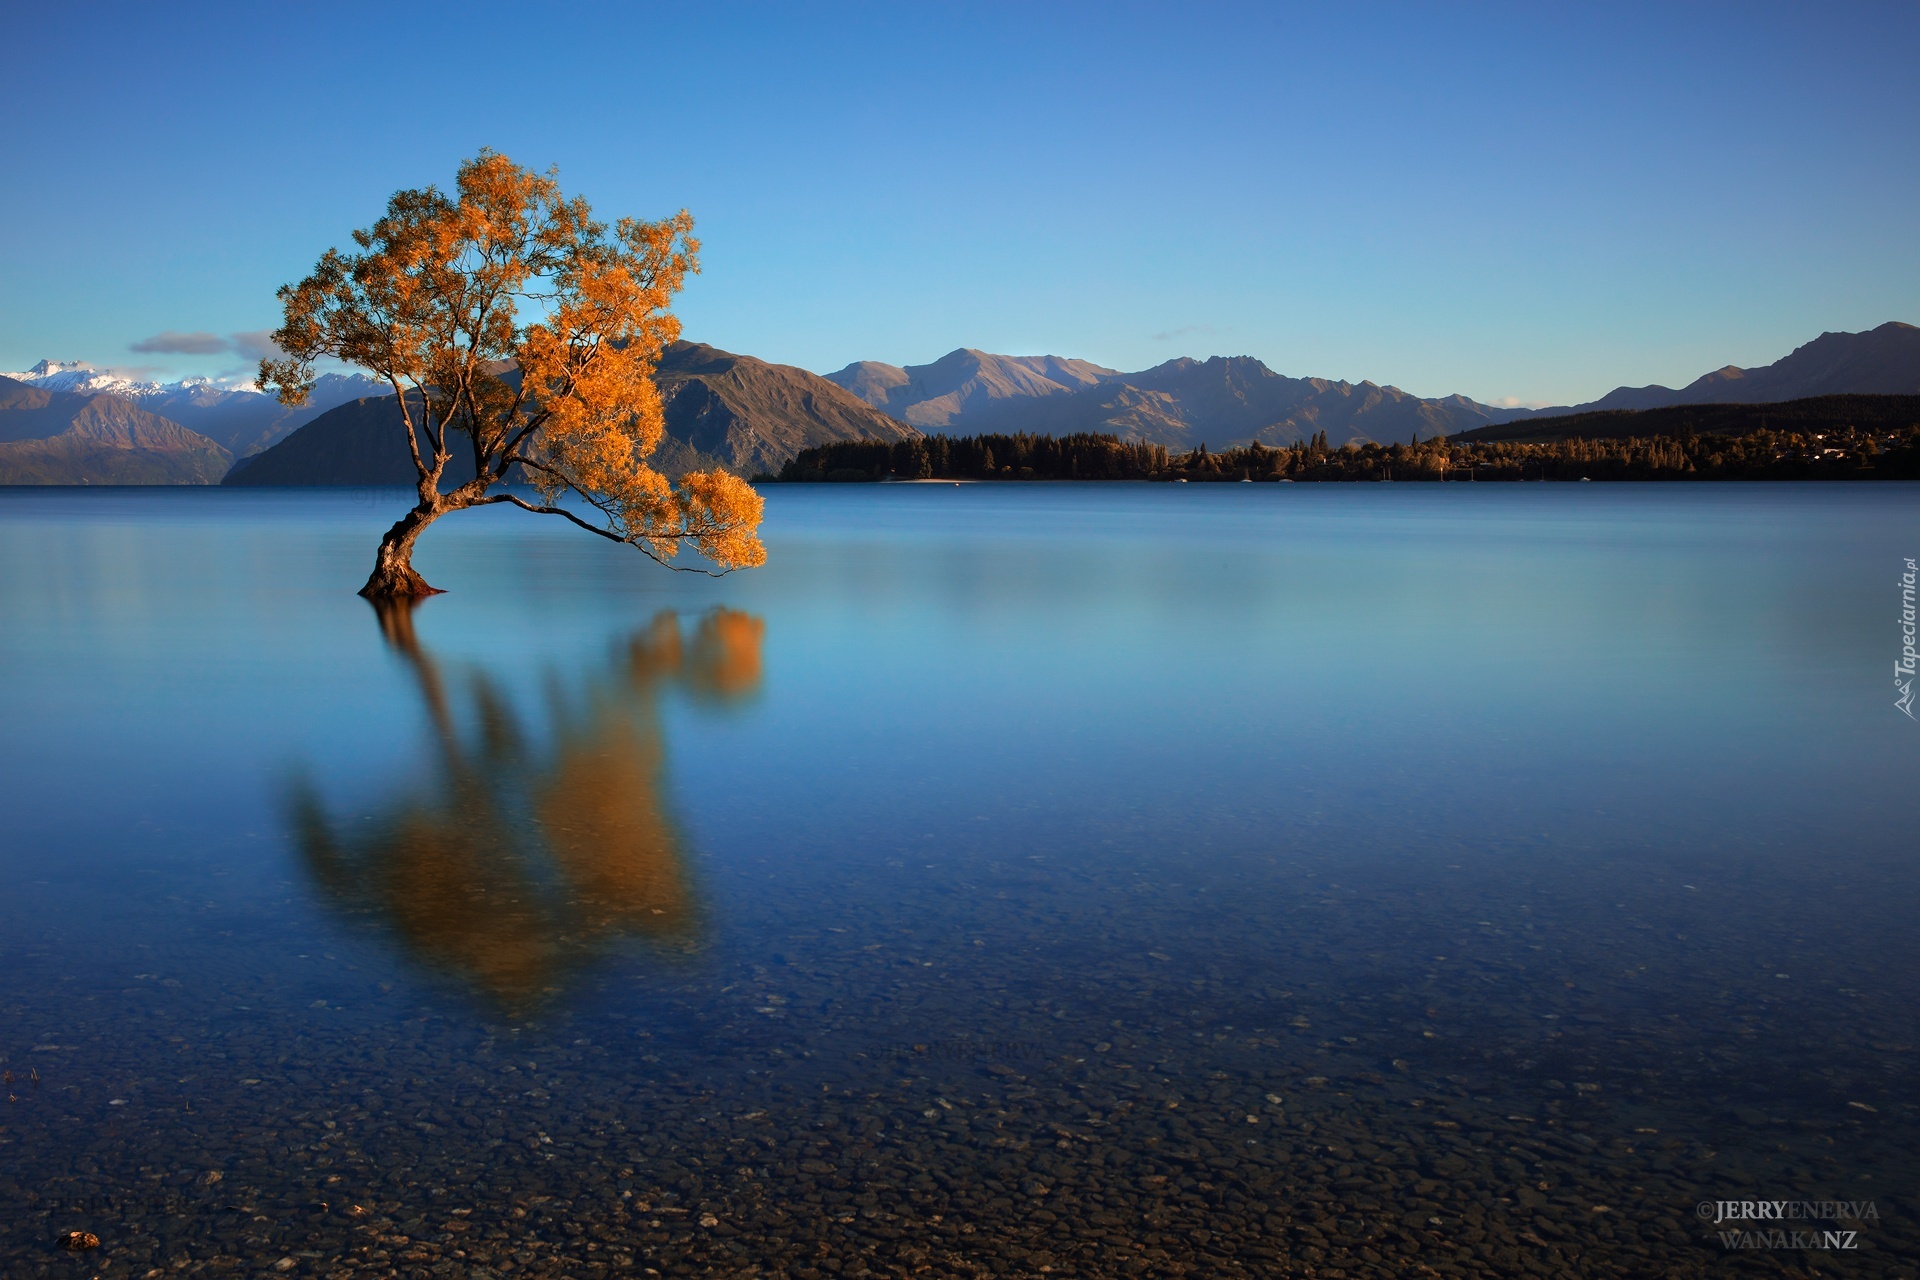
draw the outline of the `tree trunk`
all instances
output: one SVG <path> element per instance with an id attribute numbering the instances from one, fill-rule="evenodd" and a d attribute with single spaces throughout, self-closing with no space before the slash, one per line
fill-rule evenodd
<path id="1" fill-rule="evenodd" d="M 410 559 L 413 547 L 420 533 L 443 512 L 436 507 L 423 503 L 411 511 L 386 532 L 378 549 L 374 570 L 358 594 L 369 599 L 415 598 L 442 593 L 431 586 L 411 567 Z"/>

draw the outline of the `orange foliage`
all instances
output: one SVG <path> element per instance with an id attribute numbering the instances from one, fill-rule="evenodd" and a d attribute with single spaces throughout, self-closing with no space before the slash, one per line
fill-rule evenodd
<path id="1" fill-rule="evenodd" d="M 285 356 L 261 361 L 260 380 L 289 404 L 302 403 L 313 385 L 315 360 L 326 355 L 369 370 L 393 386 L 418 475 L 420 504 L 383 542 L 381 567 L 404 569 L 414 539 L 426 523 L 451 510 L 502 502 L 565 518 L 665 562 L 688 542 L 724 571 L 765 563 L 757 531 L 763 500 L 744 481 L 722 470 L 689 473 L 677 487 L 646 463 L 664 435 L 662 404 L 651 375 L 663 350 L 680 336 L 670 306 L 689 272 L 698 272 L 698 246 L 687 211 L 658 221 L 597 222 L 584 199 L 564 197 L 553 173 L 537 174 L 485 149 L 460 166 L 451 198 L 434 187 L 396 192 L 382 218 L 352 236 L 359 252 L 329 251 L 306 280 L 279 290 L 285 320 L 273 338 Z M 475 479 L 441 491 L 455 447 L 471 448 Z M 512 478 L 530 480 L 541 500 L 491 490 Z M 561 504 L 567 494 L 585 503 L 586 516 Z M 379 588 L 378 567 L 368 594 L 408 594 Z"/>

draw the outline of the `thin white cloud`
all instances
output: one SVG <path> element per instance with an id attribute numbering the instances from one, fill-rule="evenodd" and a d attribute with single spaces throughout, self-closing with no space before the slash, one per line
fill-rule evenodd
<path id="1" fill-rule="evenodd" d="M 1172 341 L 1186 336 L 1210 336 L 1216 332 L 1213 326 L 1204 324 L 1185 326 L 1153 334 L 1152 340 L 1158 342 Z"/>

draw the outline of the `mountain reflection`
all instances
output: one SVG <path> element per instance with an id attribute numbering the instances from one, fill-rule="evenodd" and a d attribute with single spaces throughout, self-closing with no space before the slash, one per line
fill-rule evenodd
<path id="1" fill-rule="evenodd" d="M 677 830 L 663 801 L 659 699 L 670 687 L 723 706 L 752 694 L 760 684 L 762 620 L 748 614 L 720 609 L 698 619 L 688 640 L 674 614 L 663 614 L 623 646 L 612 664 L 574 693 L 550 688 L 551 741 L 535 746 L 499 686 L 481 674 L 455 685 L 415 636 L 411 603 L 379 605 L 382 630 L 415 675 L 433 733 L 435 777 L 358 822 L 334 824 L 312 786 L 297 787 L 290 807 L 296 843 L 313 878 L 339 907 L 378 920 L 422 961 L 460 976 L 509 1009 L 528 1009 L 554 990 L 565 971 L 623 938 L 691 942 L 698 913 Z"/>

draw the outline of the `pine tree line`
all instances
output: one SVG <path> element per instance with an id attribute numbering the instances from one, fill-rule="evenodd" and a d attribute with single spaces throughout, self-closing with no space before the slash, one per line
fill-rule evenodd
<path id="1" fill-rule="evenodd" d="M 881 479 L 1252 481 L 1462 481 L 1920 478 L 1920 423 L 1899 429 L 1843 427 L 1814 433 L 1761 429 L 1743 434 L 1571 439 L 1541 442 L 1432 440 L 1388 445 L 1370 443 L 1330 447 L 1324 430 L 1297 444 L 1270 447 L 1257 442 L 1215 453 L 1204 446 L 1177 455 L 1160 445 L 1124 442 L 1111 435 L 1077 434 L 1059 438 L 1035 435 L 928 436 L 900 442 L 855 441 L 808 448 L 787 464 L 777 478 L 784 481 L 872 481 Z"/>
<path id="2" fill-rule="evenodd" d="M 785 465 L 778 478 L 790 481 L 909 479 L 1034 479 L 1141 480 L 1153 478 L 1173 465 L 1165 446 L 1122 442 L 1111 435 L 1075 434 L 1063 437 L 989 434 L 966 437 L 925 436 L 898 442 L 864 441 L 844 442 L 807 449 Z"/>

